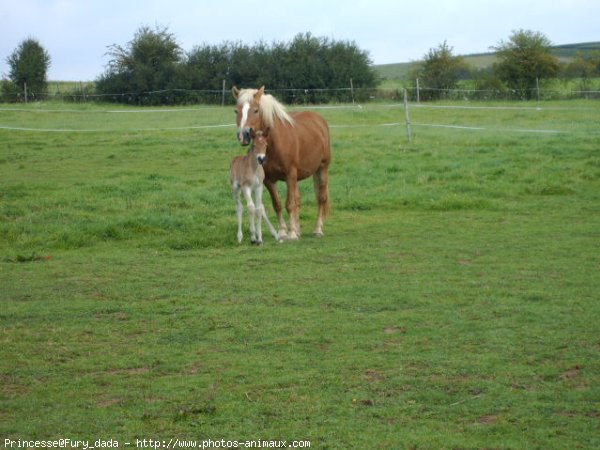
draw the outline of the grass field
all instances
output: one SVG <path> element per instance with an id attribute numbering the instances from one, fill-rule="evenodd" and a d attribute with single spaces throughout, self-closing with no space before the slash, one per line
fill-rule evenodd
<path id="1" fill-rule="evenodd" d="M 412 107 L 413 143 L 407 143 L 403 108 L 381 105 L 320 110 L 332 126 L 333 159 L 330 184 L 333 212 L 326 222 L 324 239 L 310 237 L 317 211 L 310 181 L 303 183 L 302 239 L 282 244 L 267 239 L 263 248 L 237 244 L 235 208 L 227 181 L 230 158 L 243 152 L 235 140 L 234 127 L 200 128 L 234 123 L 232 108 L 141 109 L 96 105 L 35 104 L 19 110 L 10 105 L 0 109 L 0 444 L 7 439 L 114 439 L 123 444 L 141 439 L 227 440 L 303 440 L 320 449 L 473 449 L 597 449 L 600 445 L 600 104 L 593 102 L 475 104 L 485 109 Z"/>

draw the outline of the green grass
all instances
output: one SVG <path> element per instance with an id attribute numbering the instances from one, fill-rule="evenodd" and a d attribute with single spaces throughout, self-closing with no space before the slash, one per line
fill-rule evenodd
<path id="1" fill-rule="evenodd" d="M 235 210 L 227 180 L 230 158 L 243 152 L 234 138 L 234 128 L 188 128 L 234 122 L 231 108 L 202 108 L 173 112 L 120 108 L 133 113 L 110 113 L 118 107 L 56 104 L 31 105 L 30 109 L 69 109 L 73 112 L 0 111 L 0 127 L 102 131 L 0 131 L 0 439 L 115 439 L 132 442 L 137 438 L 310 440 L 313 449 L 599 448 L 598 419 L 600 412 L 600 276 L 600 154 L 597 128 L 600 106 L 592 101 L 533 104 L 476 104 L 524 109 L 444 109 L 411 107 L 414 140 L 408 145 L 404 126 L 376 126 L 404 120 L 404 110 L 375 104 L 356 108 L 319 110 L 332 125 L 333 157 L 330 192 L 334 207 L 321 240 L 310 236 L 317 212 L 311 182 L 302 183 L 302 239 L 280 245 L 269 239 L 262 248 L 237 244 Z M 482 131 L 427 126 L 433 124 L 482 127 Z M 530 133 L 516 130 L 557 130 L 563 133 Z"/>

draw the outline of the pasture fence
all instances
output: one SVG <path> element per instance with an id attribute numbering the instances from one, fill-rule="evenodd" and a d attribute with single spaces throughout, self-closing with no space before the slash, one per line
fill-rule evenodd
<path id="1" fill-rule="evenodd" d="M 594 103 L 552 105 L 515 103 L 490 105 L 480 104 L 438 104 L 409 102 L 408 90 L 403 92 L 403 102 L 382 102 L 312 105 L 290 105 L 291 110 L 311 109 L 320 110 L 326 115 L 332 129 L 359 128 L 406 127 L 406 132 L 398 131 L 399 137 L 403 136 L 410 142 L 415 129 L 432 129 L 469 132 L 489 132 L 507 134 L 539 134 L 551 135 L 581 133 L 592 135 L 600 134 L 595 124 L 600 118 L 600 107 Z M 197 130 L 211 131 L 236 127 L 234 121 L 222 106 L 179 107 L 173 108 L 134 108 L 108 109 L 99 107 L 45 108 L 36 105 L 20 107 L 8 105 L 0 108 L 0 130 L 19 132 L 64 133 L 89 133 L 142 132 Z M 583 115 L 587 116 L 586 122 L 576 122 L 562 117 L 566 114 Z M 129 115 L 132 119 L 111 118 L 119 115 Z M 107 115 L 98 122 L 92 115 Z"/>
<path id="2" fill-rule="evenodd" d="M 520 91 L 508 89 L 449 89 L 421 86 L 417 84 L 413 86 L 365 88 L 353 86 L 334 88 L 304 88 L 272 89 L 268 91 L 286 103 L 293 105 L 335 103 L 362 103 L 382 101 L 403 101 L 404 90 L 406 90 L 409 101 L 419 103 L 433 99 L 445 101 L 519 101 L 531 98 L 539 101 L 581 99 L 600 100 L 600 90 L 586 89 L 550 89 L 537 87 L 528 90 L 529 94 Z M 71 87 L 42 93 L 20 91 L 14 92 L 0 92 L 0 103 L 21 103 L 52 100 L 76 103 L 118 103 L 134 105 L 218 105 L 233 104 L 234 100 L 225 84 L 221 89 L 210 89 L 196 90 L 175 88 L 142 92 L 97 93 L 93 83 L 73 83 Z"/>

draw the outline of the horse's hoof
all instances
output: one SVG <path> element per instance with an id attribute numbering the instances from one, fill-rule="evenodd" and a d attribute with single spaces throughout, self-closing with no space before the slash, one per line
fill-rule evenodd
<path id="1" fill-rule="evenodd" d="M 315 237 L 320 238 L 324 236 L 324 233 L 321 231 L 316 231 L 313 233 Z"/>

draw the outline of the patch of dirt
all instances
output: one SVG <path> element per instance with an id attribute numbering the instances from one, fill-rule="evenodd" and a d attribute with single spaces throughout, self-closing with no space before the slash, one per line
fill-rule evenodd
<path id="1" fill-rule="evenodd" d="M 374 383 L 379 383 L 385 381 L 385 377 L 381 372 L 374 370 L 367 370 L 365 374 L 367 381 Z"/>
<path id="2" fill-rule="evenodd" d="M 389 335 L 390 334 L 405 334 L 407 333 L 407 329 L 404 327 L 399 327 L 395 326 L 393 327 L 388 327 L 384 329 L 384 333 Z"/>
<path id="3" fill-rule="evenodd" d="M 561 379 L 566 380 L 573 380 L 577 378 L 578 378 L 583 368 L 583 366 L 577 365 L 576 366 L 566 371 L 562 374 L 560 376 Z"/>
<path id="4" fill-rule="evenodd" d="M 494 415 L 487 415 L 478 419 L 478 423 L 486 425 L 491 425 L 497 423 L 499 419 L 498 416 Z"/>
<path id="5" fill-rule="evenodd" d="M 107 408 L 109 407 L 120 403 L 122 399 L 120 398 L 107 398 L 109 399 L 105 399 L 98 402 L 98 406 L 102 408 Z"/>
<path id="6" fill-rule="evenodd" d="M 106 373 L 110 375 L 134 375 L 147 373 L 151 370 L 147 367 L 138 367 L 136 368 L 116 369 L 107 371 Z"/>

